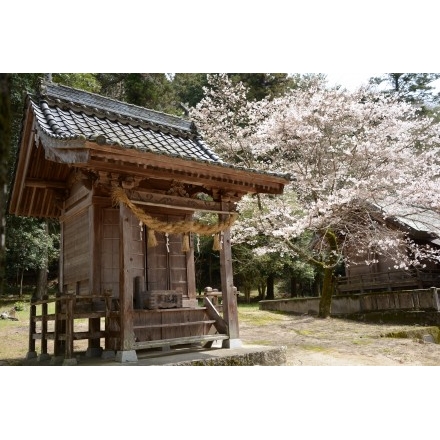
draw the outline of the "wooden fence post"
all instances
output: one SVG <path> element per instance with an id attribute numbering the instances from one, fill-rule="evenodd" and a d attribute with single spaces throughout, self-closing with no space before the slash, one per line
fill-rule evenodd
<path id="1" fill-rule="evenodd" d="M 28 352 L 26 356 L 26 359 L 31 359 L 37 357 L 37 354 L 35 348 L 35 340 L 33 337 L 36 330 L 36 305 L 31 302 L 30 311 L 29 337 Z"/>

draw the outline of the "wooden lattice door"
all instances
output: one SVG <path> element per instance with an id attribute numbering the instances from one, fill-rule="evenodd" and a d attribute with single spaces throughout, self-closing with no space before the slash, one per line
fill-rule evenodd
<path id="1" fill-rule="evenodd" d="M 187 263 L 186 253 L 182 251 L 182 236 L 179 234 L 168 234 L 156 232 L 157 247 L 147 247 L 146 258 L 146 285 L 148 291 L 155 290 L 175 290 L 181 292 L 184 298 L 188 296 Z"/>

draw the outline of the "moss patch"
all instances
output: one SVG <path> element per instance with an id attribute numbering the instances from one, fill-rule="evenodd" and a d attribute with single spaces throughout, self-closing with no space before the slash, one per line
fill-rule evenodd
<path id="1" fill-rule="evenodd" d="M 440 327 L 423 327 L 421 328 L 417 328 L 413 330 L 409 330 L 387 333 L 381 336 L 385 337 L 394 338 L 409 338 L 419 340 L 423 340 L 424 335 L 431 335 L 436 343 L 439 344 L 440 342 Z"/>
<path id="2" fill-rule="evenodd" d="M 313 334 L 313 332 L 309 330 L 304 330 L 305 329 L 301 330 L 295 330 L 295 331 L 298 335 L 305 336 L 309 336 Z"/>
<path id="3" fill-rule="evenodd" d="M 328 352 L 332 351 L 327 348 L 322 346 L 316 345 L 310 345 L 306 344 L 304 345 L 300 345 L 299 347 L 303 349 L 308 351 L 319 352 Z"/>

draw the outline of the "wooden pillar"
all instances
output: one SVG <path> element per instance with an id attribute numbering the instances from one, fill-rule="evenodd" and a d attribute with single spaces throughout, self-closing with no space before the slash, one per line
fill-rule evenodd
<path id="1" fill-rule="evenodd" d="M 42 328 L 41 335 L 41 354 L 43 355 L 47 355 L 47 340 L 48 318 L 48 305 L 46 300 L 47 296 L 46 295 L 44 299 L 43 297 L 42 310 L 42 320 L 41 324 Z"/>
<path id="2" fill-rule="evenodd" d="M 33 336 L 36 332 L 36 305 L 31 302 L 30 311 L 30 316 L 29 337 L 29 344 L 28 351 L 26 357 L 26 359 L 31 359 L 37 357 L 35 340 Z"/>
<path id="3" fill-rule="evenodd" d="M 54 355 L 55 357 L 63 355 L 65 351 L 65 340 L 60 340 L 59 337 L 60 334 L 65 334 L 66 330 L 66 319 L 60 319 L 60 313 L 66 313 L 66 310 L 62 310 L 62 301 L 59 299 L 65 294 L 64 289 L 64 233 L 65 229 L 64 224 L 65 224 L 63 219 L 60 223 L 60 243 L 59 266 L 59 276 L 58 289 L 57 296 L 55 304 L 55 308 L 54 351 Z M 65 212 L 63 209 L 63 214 Z"/>
<path id="4" fill-rule="evenodd" d="M 196 283 L 195 272 L 194 249 L 194 244 L 193 235 L 191 232 L 189 241 L 190 249 L 186 253 L 186 269 L 187 282 L 188 302 L 187 307 L 197 307 L 198 301 L 196 298 Z M 186 217 L 187 220 L 192 220 L 192 215 Z"/>
<path id="5" fill-rule="evenodd" d="M 66 333 L 65 360 L 73 358 L 73 343 L 74 321 L 74 307 L 75 293 L 69 293 L 66 297 Z"/>
<path id="6" fill-rule="evenodd" d="M 55 303 L 55 324 L 54 334 L 55 332 L 54 339 L 54 355 L 55 357 L 63 355 L 65 351 L 65 340 L 60 340 L 59 335 L 66 333 L 66 319 L 60 319 L 60 314 L 62 313 L 66 314 L 66 310 L 63 310 L 62 301 L 60 300 L 61 294 L 58 294 Z"/>
<path id="7" fill-rule="evenodd" d="M 100 210 L 98 206 L 92 204 L 89 208 L 89 235 L 90 245 L 89 288 L 90 294 L 95 295 L 99 294 L 101 285 L 100 279 L 101 275 L 101 227 Z M 89 339 L 88 342 L 87 356 L 93 357 L 100 356 L 102 352 L 100 345 L 100 338 L 95 339 Z M 89 332 L 96 333 L 100 331 L 101 322 L 100 318 L 91 318 L 89 321 Z"/>
<path id="8" fill-rule="evenodd" d="M 134 338 L 133 323 L 133 297 L 134 281 L 132 267 L 131 249 L 132 235 L 131 219 L 132 215 L 131 211 L 122 202 L 120 205 L 120 237 L 119 244 L 120 276 L 120 290 L 119 294 L 120 304 L 120 321 L 121 325 L 120 336 L 120 349 L 117 354 L 116 360 L 121 362 L 136 361 L 137 359 L 136 353 L 133 349 Z"/>
<path id="9" fill-rule="evenodd" d="M 243 346 L 239 337 L 238 315 L 236 298 L 233 283 L 232 256 L 230 234 L 230 229 L 228 228 L 223 234 L 223 239 L 222 248 L 220 251 L 220 263 L 221 285 L 223 305 L 223 317 L 227 324 L 229 339 L 224 341 L 223 342 L 223 348 L 235 348 Z M 222 203 L 222 209 L 227 210 L 228 207 L 226 203 Z M 221 216 L 221 219 L 225 219 L 225 216 Z"/>

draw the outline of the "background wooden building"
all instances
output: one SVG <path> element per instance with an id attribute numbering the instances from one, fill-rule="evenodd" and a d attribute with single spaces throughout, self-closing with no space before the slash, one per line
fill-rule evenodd
<path id="1" fill-rule="evenodd" d="M 35 354 L 35 338 L 42 338 L 42 353 L 47 355 L 47 339 L 54 339 L 54 353 L 73 358 L 73 339 L 87 338 L 90 356 L 102 353 L 101 341 L 105 338 L 105 350 L 115 352 L 120 361 L 136 360 L 136 349 L 162 347 L 223 339 L 223 347 L 240 346 L 236 300 L 233 286 L 229 229 L 236 213 L 236 203 L 247 193 L 281 194 L 287 181 L 284 176 L 249 170 L 226 164 L 208 148 L 190 121 L 49 82 L 42 82 L 39 96 L 28 96 L 14 181 L 9 204 L 10 214 L 59 219 L 61 227 L 60 289 L 55 315 L 31 316 L 29 354 Z M 199 234 L 215 234 L 218 244 L 222 242 L 220 253 L 223 309 L 221 315 L 209 301 L 200 307 L 196 295 L 194 267 L 194 235 Z M 208 228 L 198 221 L 194 213 L 209 212 L 218 216 L 218 222 Z M 89 322 L 88 331 L 75 333 L 74 319 L 85 316 Z M 50 320 L 55 321 L 54 331 L 49 331 L 47 325 Z M 36 323 L 41 322 L 42 334 L 36 335 Z M 44 307 L 48 300 L 38 303 Z"/>
<path id="2" fill-rule="evenodd" d="M 346 252 L 354 263 L 345 268 L 345 276 L 336 277 L 336 294 L 377 292 L 440 287 L 440 265 L 433 259 L 425 259 L 418 267 L 406 268 L 396 268 L 396 262 L 389 256 L 375 252 L 371 249 L 366 249 L 360 254 L 357 249 L 347 249 Z M 370 216 L 376 220 L 378 227 L 396 232 L 403 238 L 408 238 L 422 248 L 427 247 L 437 251 L 440 247 L 440 215 L 431 209 L 413 206 L 407 206 L 400 202 L 398 212 L 392 216 L 388 216 L 385 221 L 383 216 L 388 214 L 385 208 L 378 205 L 371 205 Z M 372 260 L 376 261 L 367 265 L 366 261 Z M 404 247 L 401 252 L 408 252 Z"/>

